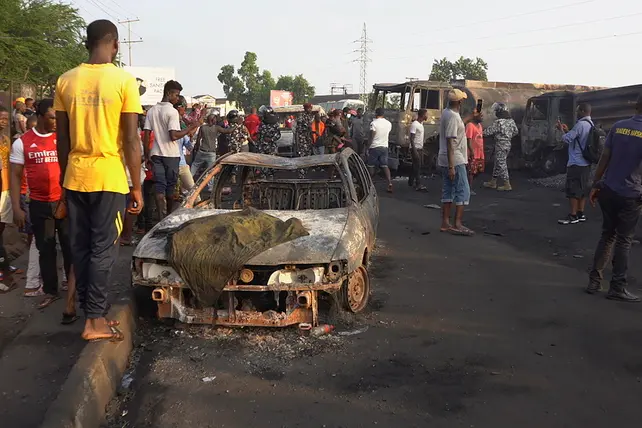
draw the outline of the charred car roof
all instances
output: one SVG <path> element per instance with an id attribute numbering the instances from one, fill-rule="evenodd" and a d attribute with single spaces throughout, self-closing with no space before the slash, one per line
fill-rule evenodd
<path id="1" fill-rule="evenodd" d="M 237 165 L 255 167 L 268 167 L 273 169 L 294 170 L 327 165 L 339 165 L 342 156 L 348 156 L 353 150 L 347 149 L 340 153 L 324 155 L 318 155 L 301 157 L 289 158 L 256 153 L 237 153 L 226 155 L 219 160 L 219 163 L 225 165 Z"/>

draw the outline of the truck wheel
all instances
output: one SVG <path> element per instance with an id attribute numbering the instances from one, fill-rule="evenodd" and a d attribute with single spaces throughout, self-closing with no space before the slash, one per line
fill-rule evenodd
<path id="1" fill-rule="evenodd" d="M 353 313 L 358 313 L 364 310 L 368 303 L 370 295 L 370 285 L 369 276 L 367 270 L 364 266 L 361 266 L 352 272 L 342 286 L 341 291 L 341 299 L 343 307 L 347 310 Z"/>
<path id="2" fill-rule="evenodd" d="M 566 154 L 563 150 L 551 150 L 543 156 L 537 169 L 538 175 L 545 177 L 561 174 L 565 172 L 566 164 L 567 163 Z"/>

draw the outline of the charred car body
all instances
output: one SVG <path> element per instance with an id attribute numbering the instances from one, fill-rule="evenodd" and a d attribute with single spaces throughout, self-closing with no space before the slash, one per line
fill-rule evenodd
<path id="1" fill-rule="evenodd" d="M 552 92 L 529 99 L 527 105 L 521 133 L 521 148 L 527 167 L 536 171 L 541 175 L 551 175 L 565 172 L 568 158 L 568 154 L 565 144 L 561 141 L 562 133 L 556 126 L 558 120 L 572 128 L 577 121 L 576 112 L 577 106 L 582 103 L 589 103 L 592 107 L 591 117 L 595 125 L 607 132 L 615 122 L 629 117 L 633 114 L 635 102 L 642 90 L 642 84 L 624 87 L 606 89 L 582 91 L 562 91 Z"/>
<path id="2" fill-rule="evenodd" d="M 312 156 L 294 159 L 250 153 L 229 154 L 219 159 L 214 166 L 203 175 L 181 207 L 158 224 L 141 240 L 134 253 L 132 280 L 134 286 L 151 287 L 159 318 L 172 318 L 188 323 L 212 324 L 234 326 L 286 326 L 304 322 L 318 324 L 321 302 L 340 302 L 346 311 L 361 312 L 367 304 L 370 290 L 367 268 L 369 256 L 374 247 L 379 213 L 376 191 L 362 160 L 350 149 L 334 155 Z M 228 281 L 216 305 L 201 308 L 189 288 L 168 262 L 168 234 L 189 220 L 228 213 L 246 207 L 252 207 L 282 220 L 296 217 L 310 234 L 276 246 L 252 258 Z M 216 180 L 211 198 L 196 204 L 197 197 L 211 179 Z M 237 185 L 232 184 L 231 177 L 240 169 L 242 178 Z M 299 170 L 309 170 L 309 178 L 298 179 Z M 223 189 L 232 186 L 232 194 L 226 198 Z M 262 173 L 266 168 L 272 172 L 267 176 Z"/>

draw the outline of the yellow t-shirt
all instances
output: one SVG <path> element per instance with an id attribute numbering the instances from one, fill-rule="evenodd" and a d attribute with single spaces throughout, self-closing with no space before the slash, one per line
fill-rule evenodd
<path id="1" fill-rule="evenodd" d="M 121 126 L 121 113 L 142 113 L 138 86 L 134 77 L 125 71 L 111 64 L 82 64 L 58 77 L 53 109 L 69 114 L 71 149 L 63 186 L 67 189 L 82 192 L 104 191 L 125 194 L 130 193 L 123 161 Z"/>

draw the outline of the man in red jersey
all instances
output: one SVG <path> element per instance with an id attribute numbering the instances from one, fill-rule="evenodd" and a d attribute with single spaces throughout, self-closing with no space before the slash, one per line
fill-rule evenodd
<path id="1" fill-rule="evenodd" d="M 257 108 L 253 107 L 250 114 L 246 117 L 244 123 L 250 134 L 250 137 L 255 146 L 257 142 L 258 131 L 261 124 L 261 120 L 257 113 Z"/>
<path id="2" fill-rule="evenodd" d="M 57 231 L 63 254 L 65 272 L 69 279 L 69 293 L 70 297 L 62 322 L 75 320 L 75 306 L 74 302 L 75 286 L 71 269 L 70 246 L 66 221 L 55 218 L 55 213 L 62 196 L 56 139 L 56 122 L 52 99 L 45 99 L 38 104 L 37 111 L 38 121 L 36 127 L 24 134 L 14 142 L 10 157 L 13 179 L 12 179 L 11 194 L 14 210 L 14 221 L 18 227 L 24 227 L 26 214 L 20 207 L 20 195 L 21 179 L 25 173 L 30 193 L 29 212 L 37 247 L 40 254 L 39 261 L 45 297 L 38 308 L 44 308 L 60 298 L 58 288 L 56 237 Z"/>

